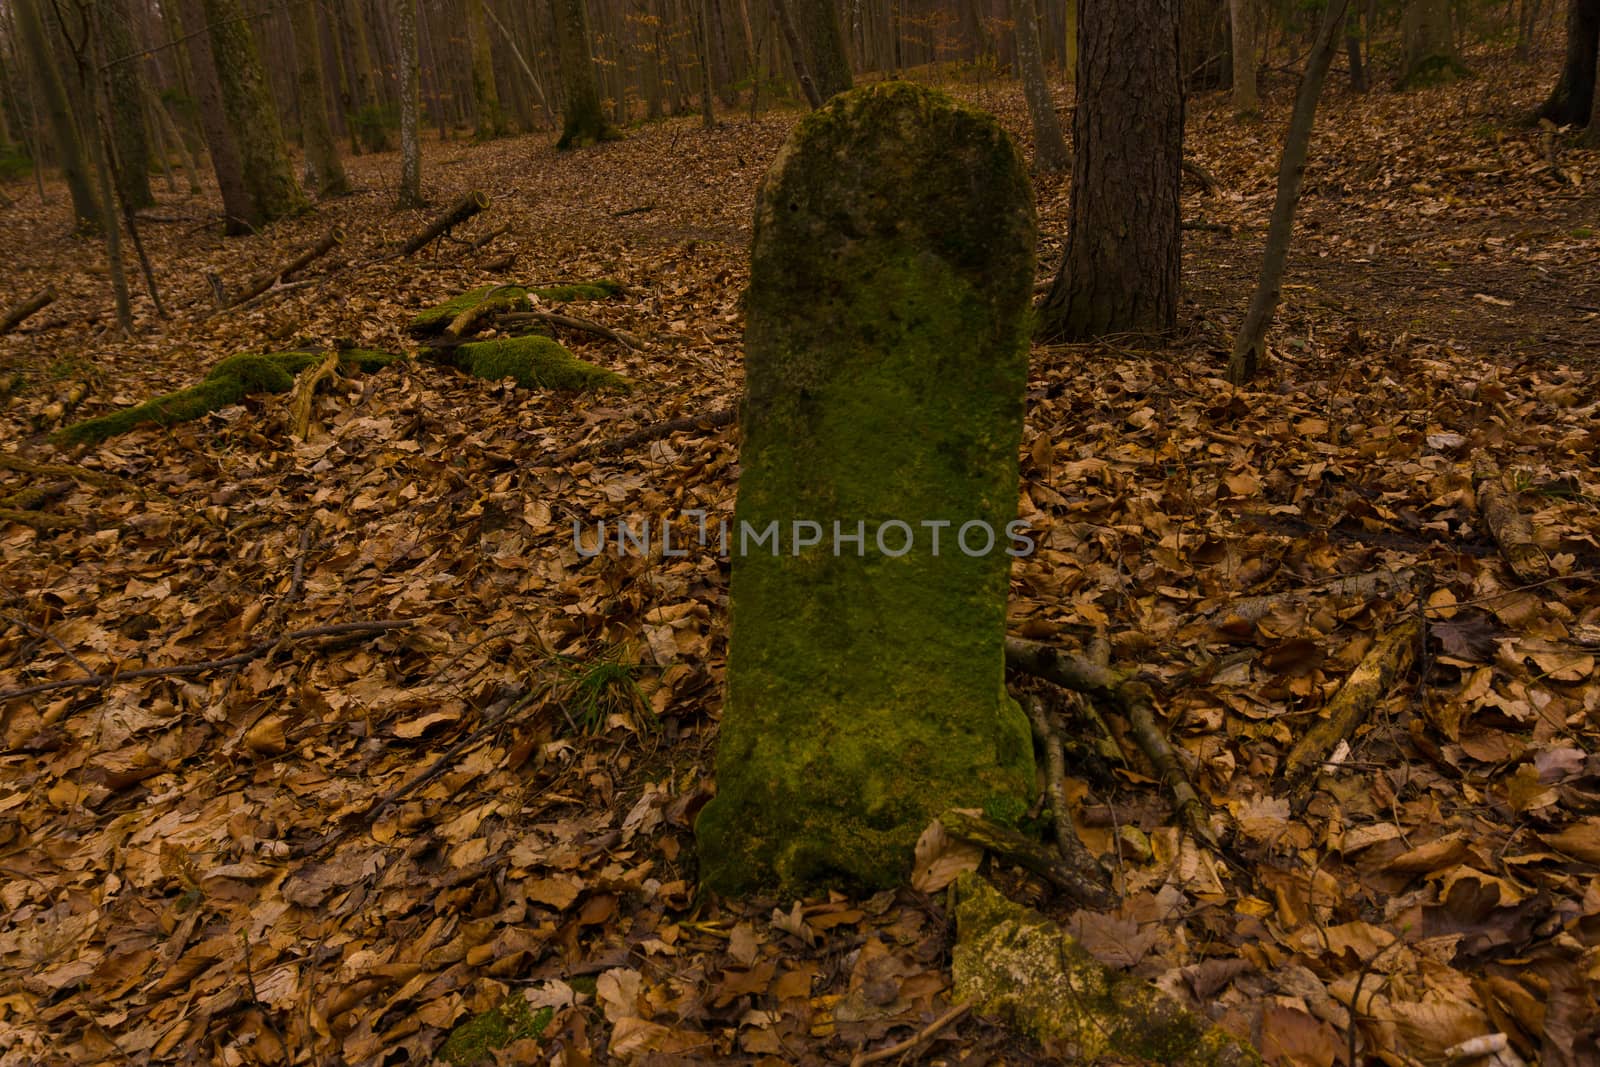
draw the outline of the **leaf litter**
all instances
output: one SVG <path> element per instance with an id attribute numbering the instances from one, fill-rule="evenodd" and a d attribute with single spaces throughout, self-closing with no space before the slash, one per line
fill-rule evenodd
<path id="1" fill-rule="evenodd" d="M 471 256 L 449 240 L 408 261 L 389 254 L 427 216 L 391 213 L 393 156 L 351 160 L 359 191 L 257 237 L 223 242 L 206 223 L 210 200 L 163 204 L 194 219 L 144 228 L 174 322 L 143 316 L 136 340 L 114 338 L 96 250 L 65 237 L 64 201 L 19 200 L 0 222 L 17 255 L 7 297 L 55 283 L 59 301 L 0 346 L 11 380 L 4 452 L 77 468 L 81 478 L 0 469 L 5 495 L 52 482 L 41 511 L 72 526 L 0 525 L 0 691 L 101 677 L 4 700 L 0 785 L 0 1054 L 6 1062 L 394 1063 L 440 1055 L 449 1033 L 520 998 L 540 1021 L 497 1053 L 506 1062 L 838 1062 L 920 1033 L 948 1012 L 950 934 L 941 896 L 919 890 L 737 905 L 696 896 L 691 824 L 705 798 L 727 649 L 725 560 L 580 554 L 572 529 L 687 512 L 732 513 L 738 432 L 711 422 L 613 454 L 602 445 L 671 418 L 708 416 L 735 403 L 753 186 L 796 115 L 781 113 L 704 132 L 679 119 L 569 158 L 539 139 L 427 147 L 436 202 L 481 187 L 494 204 L 461 238 L 512 228 Z M 1271 369 L 1256 391 L 1233 391 L 1220 377 L 1270 207 L 1274 150 L 1213 96 L 1194 100 L 1189 149 L 1226 192 L 1188 192 L 1185 212 L 1226 226 L 1188 235 L 1186 335 L 1159 352 L 1116 343 L 1035 349 L 1021 505 L 1040 547 L 1013 570 L 1012 631 L 1078 649 L 1100 637 L 1157 687 L 1170 737 L 1232 846 L 1215 855 L 1185 839 L 1142 757 L 1067 767 L 1075 825 L 1115 872 L 1123 900 L 1109 912 L 1077 910 L 1021 871 L 995 871 L 1011 894 L 1062 919 L 1094 956 L 1156 983 L 1284 1064 L 1425 1063 L 1480 1048 L 1548 1064 L 1594 1063 L 1600 991 L 1600 593 L 1600 468 L 1593 229 L 1600 158 L 1507 123 L 1509 100 L 1531 108 L 1553 72 L 1505 67 L 1482 83 L 1409 95 L 1334 96 L 1318 138 Z M 632 378 L 635 392 L 570 400 L 418 361 L 344 379 L 316 399 L 311 438 L 292 441 L 287 396 L 256 396 L 198 420 L 69 451 L 44 446 L 45 432 L 180 387 L 223 356 L 307 343 L 406 350 L 405 325 L 424 307 L 483 284 L 545 286 L 615 277 L 623 292 L 567 306 L 646 345 L 561 334 L 579 357 Z M 1428 630 L 1420 656 L 1308 790 L 1284 789 L 1281 762 L 1382 635 L 1413 618 Z M 1475 501 L 1474 462 L 1487 456 L 1530 521 L 1551 578 L 1520 582 L 1504 562 Z M 349 235 L 341 250 L 252 306 L 215 313 L 206 272 L 241 281 L 316 239 L 332 222 Z M 1038 1061 L 1041 1051 L 971 1015 L 928 1035 L 942 1061 Z M 1059 252 L 1066 182 L 1040 180 L 1043 276 Z M 1027 139 L 1020 94 L 992 85 L 959 88 Z M 919 854 L 919 869 L 954 871 L 976 859 Z M 1282 121 L 1293 86 L 1270 93 L 1269 122 Z"/>

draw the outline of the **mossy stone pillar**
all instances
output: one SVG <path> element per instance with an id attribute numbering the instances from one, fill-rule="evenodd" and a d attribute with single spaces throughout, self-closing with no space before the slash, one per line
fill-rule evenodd
<path id="1" fill-rule="evenodd" d="M 1026 800 L 1035 789 L 1029 727 L 1003 687 L 1003 636 L 1017 498 L 1036 222 L 1022 156 L 994 120 L 920 87 L 891 82 L 840 95 L 801 122 L 785 144 L 759 190 L 747 316 L 741 476 L 732 529 L 731 636 L 727 694 L 716 758 L 717 792 L 696 823 L 703 881 L 718 892 L 799 891 L 824 885 L 891 886 L 908 880 L 916 836 L 945 807 Z"/>

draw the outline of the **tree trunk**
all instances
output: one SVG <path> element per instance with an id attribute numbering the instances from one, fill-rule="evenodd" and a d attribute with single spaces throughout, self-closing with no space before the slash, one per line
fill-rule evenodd
<path id="1" fill-rule="evenodd" d="M 1568 0 L 1566 56 L 1562 72 L 1554 91 L 1537 113 L 1537 117 L 1546 119 L 1559 126 L 1571 125 L 1580 126 L 1591 121 L 1596 88 L 1597 53 L 1600 49 L 1600 0 Z"/>
<path id="2" fill-rule="evenodd" d="M 425 202 L 421 192 L 419 119 L 420 115 L 420 80 L 417 32 L 417 0 L 397 0 L 396 20 L 400 43 L 401 87 L 400 113 L 401 163 L 398 203 L 401 208 L 421 207 Z"/>
<path id="3" fill-rule="evenodd" d="M 1452 30 L 1450 0 L 1408 0 L 1402 19 L 1403 68 L 1402 87 L 1410 88 L 1450 82 L 1466 71 L 1456 54 Z"/>
<path id="4" fill-rule="evenodd" d="M 471 56 L 471 69 L 476 141 L 485 141 L 504 136 L 506 129 L 496 86 L 491 45 L 484 8 L 485 0 L 464 0 L 466 8 L 466 27 Z"/>
<path id="5" fill-rule="evenodd" d="M 713 97 L 713 80 L 708 12 L 709 0 L 689 0 L 691 18 L 696 27 L 700 62 L 702 126 L 706 129 L 714 129 L 716 125 Z"/>
<path id="6" fill-rule="evenodd" d="M 366 15 L 360 0 L 341 0 L 333 5 L 344 41 L 351 73 L 353 111 L 350 120 L 366 151 L 385 151 L 391 148 L 374 77 Z"/>
<path id="7" fill-rule="evenodd" d="M 727 108 L 735 107 L 738 102 L 738 93 L 734 86 L 735 79 L 727 31 L 727 17 L 720 0 L 704 0 L 709 32 L 714 85 L 720 102 Z"/>
<path id="8" fill-rule="evenodd" d="M 1359 11 L 1352 7 L 1346 19 L 1345 44 L 1350 71 L 1351 91 L 1358 93 L 1365 93 L 1369 90 L 1368 72 L 1363 62 L 1362 45 L 1362 26 Z"/>
<path id="9" fill-rule="evenodd" d="M 101 209 L 92 187 L 75 117 L 50 46 L 45 24 L 38 5 L 42 0 L 16 0 L 14 8 L 23 45 L 28 54 L 39 96 L 42 97 L 57 157 L 72 199 L 76 228 L 81 232 L 98 231 L 103 223 Z"/>
<path id="10" fill-rule="evenodd" d="M 1066 82 L 1076 86 L 1080 44 L 1077 0 L 1064 0 L 1064 23 L 1065 29 L 1063 47 L 1063 77 Z"/>
<path id="11" fill-rule="evenodd" d="M 606 121 L 602 108 L 584 0 L 551 0 L 555 18 L 558 49 L 565 98 L 563 106 L 563 131 L 557 146 L 560 150 L 583 147 L 600 141 L 616 139 L 617 135 Z"/>
<path id="12" fill-rule="evenodd" d="M 151 159 L 143 113 L 143 103 L 137 59 L 132 58 L 138 50 L 132 33 L 126 0 L 95 0 L 94 13 L 109 66 L 106 72 L 112 91 L 110 102 L 114 143 L 121 193 L 130 209 L 136 210 L 154 203 L 149 178 Z"/>
<path id="13" fill-rule="evenodd" d="M 1228 369 L 1228 380 L 1236 385 L 1245 383 L 1258 371 L 1265 345 L 1265 334 L 1276 310 L 1318 100 L 1335 48 L 1349 0 L 1331 0 L 1324 12 L 1298 92 L 1280 163 L 1277 192 L 1257 288 L 1237 338 Z"/>
<path id="14" fill-rule="evenodd" d="M 258 52 L 240 0 L 203 0 L 208 34 L 222 98 L 244 170 L 244 182 L 260 219 L 267 222 L 299 213 L 309 205 L 294 176 L 279 119 L 266 85 Z"/>
<path id="15" fill-rule="evenodd" d="M 1180 282 L 1183 91 L 1178 48 L 1179 0 L 1128 0 L 1114 9 L 1095 0 L 1077 0 L 1081 50 L 1077 74 L 1071 221 L 1065 258 L 1041 310 L 1040 337 L 1045 340 L 1080 340 L 1113 333 L 1165 331 L 1175 324 Z"/>
<path id="16" fill-rule="evenodd" d="M 1071 167 L 1071 157 L 1050 92 L 1041 55 L 1037 16 L 1033 0 L 1011 0 L 1018 61 L 1034 133 L 1036 170 L 1045 173 L 1058 173 Z"/>
<path id="17" fill-rule="evenodd" d="M 852 89 L 852 74 L 833 0 L 788 0 L 788 7 L 795 22 L 795 28 L 802 43 L 806 68 L 814 83 L 821 100 L 825 102 L 834 95 Z"/>
<path id="18" fill-rule="evenodd" d="M 297 98 L 301 119 L 308 182 L 323 197 L 344 195 L 351 190 L 334 140 L 326 107 L 326 91 L 314 0 L 289 0 L 288 7 L 293 32 L 297 81 Z"/>
<path id="19" fill-rule="evenodd" d="M 1236 113 L 1247 115 L 1258 112 L 1260 105 L 1257 87 L 1257 63 L 1254 0 L 1228 0 L 1231 31 L 1232 72 L 1232 106 Z"/>
<path id="20" fill-rule="evenodd" d="M 183 24 L 193 29 L 187 33 L 182 33 L 189 61 L 191 78 L 201 129 L 218 182 L 224 209 L 224 233 L 231 235 L 253 233 L 263 220 L 244 178 L 244 164 L 224 107 L 209 34 L 204 31 L 208 19 L 201 0 L 180 0 Z"/>

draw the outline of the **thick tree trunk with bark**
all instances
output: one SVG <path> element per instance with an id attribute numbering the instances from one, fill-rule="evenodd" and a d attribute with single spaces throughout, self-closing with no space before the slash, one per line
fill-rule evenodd
<path id="1" fill-rule="evenodd" d="M 562 150 L 581 147 L 601 141 L 615 139 L 617 135 L 608 124 L 603 113 L 584 0 L 553 0 L 559 59 L 564 88 L 563 131 L 557 147 Z"/>
<path id="2" fill-rule="evenodd" d="M 496 85 L 491 46 L 483 0 L 466 0 L 466 27 L 471 56 L 471 70 L 476 139 L 480 141 L 490 140 L 504 135 L 507 131 Z"/>
<path id="3" fill-rule="evenodd" d="M 417 0 L 396 0 L 396 19 L 400 42 L 401 90 L 400 94 L 401 170 L 398 197 L 398 205 L 404 209 L 425 204 L 421 189 L 420 170 L 420 79 L 417 31 Z"/>
<path id="4" fill-rule="evenodd" d="M 1232 106 L 1236 113 L 1252 114 L 1258 111 L 1260 104 L 1257 86 L 1257 68 L 1254 0 L 1229 0 L 1232 64 Z"/>
<path id="5" fill-rule="evenodd" d="M 1600 0 L 1568 0 L 1566 58 L 1560 78 L 1550 97 L 1539 109 L 1537 117 L 1547 119 L 1559 126 L 1592 123 L 1597 71 L 1597 54 L 1600 50 Z"/>
<path id="6" fill-rule="evenodd" d="M 1175 324 L 1180 282 L 1183 95 L 1178 46 L 1179 0 L 1130 0 L 1113 8 L 1093 0 L 1077 0 L 1080 39 L 1070 228 L 1065 258 L 1041 310 L 1040 338 L 1047 340 L 1079 340 L 1115 333 L 1165 331 Z"/>
<path id="7" fill-rule="evenodd" d="M 206 25 L 222 99 L 243 165 L 244 182 L 261 220 L 270 221 L 300 213 L 309 206 L 293 172 L 279 119 L 267 86 L 258 51 L 240 0 L 204 0 Z"/>
<path id="8" fill-rule="evenodd" d="M 116 156 L 119 190 L 128 207 L 135 210 L 155 203 L 149 180 L 151 157 L 144 119 L 138 60 L 131 58 L 137 49 L 125 0 L 95 0 L 94 14 L 101 37 L 102 50 L 109 60 L 105 75 L 110 91 L 113 145 Z"/>
<path id="9" fill-rule="evenodd" d="M 327 111 L 322 59 L 314 0 L 289 0 L 288 7 L 294 41 L 298 107 L 300 113 L 308 183 L 324 197 L 338 196 L 349 192 L 350 187 L 332 132 Z"/>
<path id="10" fill-rule="evenodd" d="M 1318 100 L 1333 56 L 1349 0 L 1330 0 L 1322 19 L 1298 92 L 1280 163 L 1277 192 L 1258 285 L 1236 341 L 1228 369 L 1228 380 L 1236 385 L 1245 383 L 1257 372 L 1265 347 L 1265 333 L 1276 311 Z"/>
<path id="11" fill-rule="evenodd" d="M 1011 0 L 1019 70 L 1028 104 L 1034 135 L 1036 170 L 1046 173 L 1058 173 L 1071 167 L 1071 157 L 1050 92 L 1041 54 L 1037 15 L 1033 0 Z"/>
<path id="12" fill-rule="evenodd" d="M 224 209 L 224 232 L 231 235 L 252 233 L 263 220 L 244 179 L 244 165 L 224 107 L 209 35 L 204 30 L 208 20 L 201 0 L 179 0 L 183 26 L 190 27 L 189 33 L 181 33 L 189 60 L 191 78 L 202 132 L 218 182 Z"/>
<path id="13" fill-rule="evenodd" d="M 833 0 L 789 0 L 788 5 L 804 50 L 805 65 L 821 100 L 825 102 L 834 95 L 852 88 L 853 82 L 851 69 Z"/>
<path id="14" fill-rule="evenodd" d="M 28 53 L 36 87 L 41 97 L 60 166 L 71 196 L 77 229 L 81 232 L 97 231 L 102 225 L 101 209 L 93 190 L 73 109 L 51 51 L 45 22 L 37 5 L 48 0 L 16 0 L 14 10 L 23 44 Z"/>

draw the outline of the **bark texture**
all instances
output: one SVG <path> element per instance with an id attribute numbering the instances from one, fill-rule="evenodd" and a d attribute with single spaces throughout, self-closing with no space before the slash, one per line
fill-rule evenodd
<path id="1" fill-rule="evenodd" d="M 138 61 L 127 58 L 137 51 L 126 0 L 96 0 L 94 14 L 101 36 L 102 51 L 109 61 L 105 71 L 111 117 L 112 146 L 115 153 L 119 193 L 128 207 L 135 210 L 155 203 L 149 180 L 151 153 L 146 134 Z"/>
<path id="2" fill-rule="evenodd" d="M 1452 29 L 1450 0 L 1408 0 L 1402 19 L 1403 73 L 1401 87 L 1418 87 L 1452 81 L 1466 71 L 1455 52 Z"/>
<path id="3" fill-rule="evenodd" d="M 350 186 L 333 135 L 326 107 L 326 90 L 323 74 L 323 65 L 314 0 L 290 0 L 288 5 L 295 50 L 297 101 L 301 119 L 308 182 L 324 197 L 338 196 L 349 192 Z"/>
<path id="4" fill-rule="evenodd" d="M 307 200 L 295 179 L 278 115 L 271 96 L 251 28 L 240 0 L 204 0 L 206 26 L 224 107 L 237 144 L 245 184 L 260 220 L 268 222 L 296 214 L 308 208 Z"/>
<path id="5" fill-rule="evenodd" d="M 795 21 L 795 26 L 802 43 L 807 70 L 822 101 L 852 88 L 853 82 L 850 64 L 845 48 L 834 0 L 789 0 L 789 7 Z"/>
<path id="6" fill-rule="evenodd" d="M 1566 55 L 1561 75 L 1550 97 L 1540 108 L 1537 115 L 1558 125 L 1582 125 L 1593 122 L 1593 106 L 1596 87 L 1597 55 L 1600 51 L 1600 0 L 1568 0 Z"/>
<path id="7" fill-rule="evenodd" d="M 1048 173 L 1064 172 L 1071 164 L 1071 157 L 1049 88 L 1041 53 L 1037 13 L 1033 0 L 1011 0 L 1019 68 L 1029 109 L 1034 136 L 1035 164 L 1038 171 Z"/>
<path id="8" fill-rule="evenodd" d="M 1229 0 L 1232 64 L 1232 106 L 1236 112 L 1247 114 L 1258 111 L 1260 104 L 1257 86 L 1257 72 L 1254 0 Z"/>
<path id="9" fill-rule="evenodd" d="M 1073 182 L 1066 256 L 1041 310 L 1040 337 L 1046 340 L 1079 340 L 1115 333 L 1165 331 L 1175 324 L 1180 282 L 1183 91 L 1178 49 L 1179 0 L 1131 0 L 1115 7 L 1090 0 L 1077 0 L 1080 44 L 1074 135 Z"/>
<path id="10" fill-rule="evenodd" d="M 471 71 L 475 126 L 475 138 L 480 141 L 493 139 L 505 135 L 507 128 L 496 85 L 491 45 L 484 5 L 485 0 L 466 0 L 466 27 L 471 56 Z"/>
<path id="11" fill-rule="evenodd" d="M 420 78 L 417 30 L 418 13 L 416 0 L 396 0 L 396 20 L 399 37 L 401 86 L 400 103 L 401 168 L 397 203 L 403 208 L 422 206 L 425 202 L 421 192 L 419 123 L 420 115 Z"/>
<path id="12" fill-rule="evenodd" d="M 223 201 L 225 234 L 236 235 L 253 232 L 263 220 L 244 179 L 244 164 L 224 107 L 209 34 L 203 32 L 207 19 L 202 0 L 179 0 L 183 24 L 192 28 L 192 32 L 183 34 L 202 134 L 207 146 Z"/>

